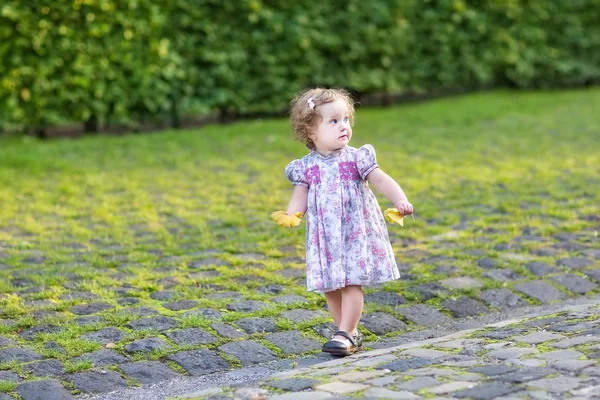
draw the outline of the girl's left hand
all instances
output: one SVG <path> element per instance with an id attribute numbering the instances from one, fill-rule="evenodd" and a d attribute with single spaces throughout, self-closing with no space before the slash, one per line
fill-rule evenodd
<path id="1" fill-rule="evenodd" d="M 276 211 L 271 214 L 271 218 L 280 226 L 288 228 L 293 227 L 300 225 L 301 219 L 303 216 L 302 212 L 297 212 L 293 214 L 288 215 L 285 211 Z"/>
<path id="2" fill-rule="evenodd" d="M 394 205 L 398 210 L 402 216 L 411 215 L 413 212 L 413 207 L 411 203 L 407 201 L 399 201 L 394 204 Z"/>

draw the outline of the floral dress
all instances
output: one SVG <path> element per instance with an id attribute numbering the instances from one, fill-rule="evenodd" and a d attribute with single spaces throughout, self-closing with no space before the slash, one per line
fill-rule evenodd
<path id="1" fill-rule="evenodd" d="M 300 185 L 308 188 L 308 206 L 306 216 L 306 252 L 307 286 L 308 291 L 327 292 L 351 285 L 369 285 L 394 280 L 400 277 L 383 216 L 375 195 L 370 189 L 366 180 L 367 175 L 378 166 L 374 148 L 370 145 L 364 145 L 358 149 L 348 146 L 324 156 L 313 150 L 307 155 L 288 164 L 285 171 L 286 175 L 293 185 Z"/>

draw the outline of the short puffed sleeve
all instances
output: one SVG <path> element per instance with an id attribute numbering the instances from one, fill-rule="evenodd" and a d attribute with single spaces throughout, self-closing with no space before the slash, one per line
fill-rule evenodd
<path id="1" fill-rule="evenodd" d="M 296 186 L 300 186 L 309 187 L 304 171 L 301 160 L 297 159 L 288 164 L 285 169 L 285 173 L 287 177 L 292 184 Z"/>
<path id="2" fill-rule="evenodd" d="M 377 163 L 375 150 L 372 145 L 366 144 L 358 149 L 356 153 L 356 161 L 357 169 L 362 179 L 365 180 L 370 172 L 379 167 Z"/>

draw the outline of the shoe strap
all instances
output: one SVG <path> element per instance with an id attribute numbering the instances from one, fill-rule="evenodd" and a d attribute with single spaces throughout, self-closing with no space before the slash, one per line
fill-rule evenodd
<path id="1" fill-rule="evenodd" d="M 353 346 L 357 346 L 355 339 L 355 337 L 351 336 L 351 335 L 344 331 L 338 331 L 336 332 L 335 332 L 334 336 L 341 336 L 346 338 L 350 341 Z"/>

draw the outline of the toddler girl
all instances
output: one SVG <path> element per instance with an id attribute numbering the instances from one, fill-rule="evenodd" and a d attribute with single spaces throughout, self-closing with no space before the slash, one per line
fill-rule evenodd
<path id="1" fill-rule="evenodd" d="M 413 207 L 398 184 L 378 167 L 374 148 L 370 145 L 365 145 L 357 149 L 348 145 L 352 137 L 354 106 L 351 98 L 345 90 L 316 88 L 303 91 L 292 101 L 291 124 L 295 137 L 306 144 L 311 153 L 288 164 L 284 172 L 295 188 L 286 213 L 278 212 L 289 221 L 280 225 L 289 227 L 299 224 L 298 218 L 306 213 L 306 260 L 307 290 L 324 293 L 330 313 L 338 330 L 329 342 L 324 343 L 323 351 L 336 355 L 351 355 L 362 347 L 362 337 L 357 330 L 364 303 L 362 286 L 394 280 L 400 277 L 383 216 L 375 196 L 369 187 L 369 183 L 393 202 L 401 215 L 413 214 Z"/>

